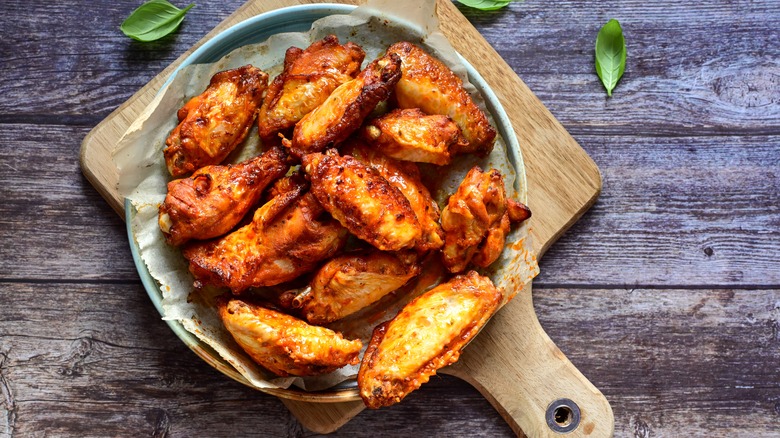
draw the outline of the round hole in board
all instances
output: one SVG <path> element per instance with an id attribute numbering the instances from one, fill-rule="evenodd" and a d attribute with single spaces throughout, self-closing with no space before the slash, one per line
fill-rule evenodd
<path id="1" fill-rule="evenodd" d="M 558 406 L 554 411 L 554 419 L 557 424 L 562 427 L 565 427 L 571 424 L 572 416 L 572 412 L 570 408 L 566 406 Z"/>
<path id="2" fill-rule="evenodd" d="M 548 405 L 546 412 L 546 421 L 549 428 L 555 432 L 563 434 L 571 432 L 578 428 L 581 418 L 581 413 L 578 405 L 570 399 L 563 398 L 554 401 Z"/>

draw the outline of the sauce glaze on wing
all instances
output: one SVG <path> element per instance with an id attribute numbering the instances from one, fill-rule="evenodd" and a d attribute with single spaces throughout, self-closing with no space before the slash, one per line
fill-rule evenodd
<path id="1" fill-rule="evenodd" d="M 413 247 L 421 235 L 421 227 L 409 202 L 399 190 L 388 182 L 378 171 L 349 156 L 339 156 L 335 149 L 331 149 L 325 154 L 315 153 L 304 156 L 302 164 L 311 182 L 311 191 L 326 210 L 355 236 L 384 251 L 396 251 Z"/>
<path id="2" fill-rule="evenodd" d="M 265 141 L 275 140 L 276 133 L 289 129 L 320 104 L 339 86 L 353 79 L 360 70 L 365 54 L 361 47 L 351 42 L 341 45 L 335 35 L 330 35 L 314 43 L 304 50 L 291 46 L 285 54 L 284 71 L 274 79 L 270 86 L 258 116 L 259 135 Z"/>
<path id="3" fill-rule="evenodd" d="M 398 403 L 407 395 L 428 381 L 441 368 L 457 361 L 464 346 L 476 335 L 497 309 L 502 297 L 501 291 L 494 286 L 489 278 L 478 275 L 475 271 L 470 271 L 436 287 L 414 299 L 403 308 L 395 318 L 380 325 L 375 329 L 362 361 L 357 380 L 360 394 L 366 406 L 373 409 Z"/>
<path id="4" fill-rule="evenodd" d="M 355 79 L 340 86 L 320 105 L 305 116 L 295 127 L 292 140 L 289 146 L 293 154 L 301 157 L 308 153 L 320 152 L 342 141 L 359 128 L 368 114 L 381 102 L 387 99 L 401 75 L 401 63 L 398 56 L 390 54 L 372 61 Z"/>
<path id="5" fill-rule="evenodd" d="M 225 326 L 236 341 L 253 360 L 278 376 L 309 376 L 327 373 L 346 365 L 358 363 L 358 356 L 363 344 L 358 340 L 346 340 L 341 334 L 325 328 L 310 325 L 299 319 L 264 307 L 236 299 L 221 299 L 218 303 L 219 314 Z"/>
<path id="6" fill-rule="evenodd" d="M 285 163 L 286 154 L 282 148 L 276 147 L 261 155 L 238 164 L 225 166 L 217 165 L 203 167 L 189 177 L 168 182 L 166 199 L 159 208 L 158 222 L 167 242 L 172 245 L 178 246 L 192 239 L 203 240 L 220 236 L 228 232 L 240 222 L 246 214 L 259 200 L 265 187 L 285 174 L 290 167 Z"/>
<path id="7" fill-rule="evenodd" d="M 421 180 L 419 169 L 415 163 L 399 161 L 389 157 L 375 149 L 368 146 L 360 140 L 353 137 L 342 148 L 343 153 L 351 156 L 377 170 L 388 182 L 399 190 L 409 202 L 421 227 L 421 235 L 414 247 L 420 252 L 424 252 L 439 249 L 444 245 L 444 232 L 439 224 L 440 212 L 439 207 Z"/>
<path id="8" fill-rule="evenodd" d="M 448 116 L 439 114 L 427 115 L 417 108 L 410 109 L 396 109 L 368 122 L 362 131 L 363 138 L 383 153 L 395 159 L 417 162 L 424 162 L 439 165 L 447 165 L 451 162 L 452 151 L 459 151 L 466 147 L 468 143 L 461 133 L 460 129 Z"/>
<path id="9" fill-rule="evenodd" d="M 166 141 L 166 147 L 163 152 L 169 172 L 173 177 L 181 177 L 207 165 L 219 164 L 245 139 L 253 123 L 267 85 L 268 75 L 255 67 L 248 65 L 236 69 L 220 72 L 214 75 L 205 91 L 187 102 L 178 112 L 179 125 L 173 130 Z"/>
<path id="10" fill-rule="evenodd" d="M 270 286 L 289 281 L 316 268 L 319 262 L 336 254 L 343 247 L 348 233 L 340 224 L 328 215 L 310 192 L 303 193 L 305 187 L 299 187 L 274 198 L 256 211 L 251 223 L 221 238 L 203 242 L 193 242 L 183 247 L 183 255 L 189 262 L 190 270 L 200 284 L 207 284 L 230 288 L 233 293 L 238 294 L 250 287 Z"/>
<path id="11" fill-rule="evenodd" d="M 483 111 L 477 106 L 463 86 L 463 82 L 447 66 L 418 47 L 408 42 L 399 42 L 390 47 L 386 53 L 398 55 L 402 61 L 402 76 L 395 88 L 395 96 L 400 108 L 419 108 L 427 114 L 441 114 L 449 116 L 459 127 L 468 142 L 467 146 L 459 146 L 451 151 L 453 155 L 461 153 L 476 153 L 483 156 L 489 154 L 493 147 L 496 133 Z"/>
<path id="12" fill-rule="evenodd" d="M 292 308 L 298 309 L 308 322 L 315 324 L 326 324 L 346 317 L 374 303 L 386 295 L 400 288 L 421 271 L 415 253 L 405 253 L 393 254 L 372 249 L 363 251 L 355 251 L 336 256 L 323 265 L 316 273 L 309 287 L 289 298 Z M 282 302 L 289 301 L 283 297 Z"/>
<path id="13" fill-rule="evenodd" d="M 457 273 L 465 270 L 469 263 L 473 263 L 477 266 L 486 267 L 493 263 L 500 256 L 505 244 L 505 237 L 509 233 L 511 223 L 521 221 L 530 217 L 530 210 L 525 206 L 506 197 L 503 177 L 498 170 L 492 169 L 488 172 L 484 172 L 476 166 L 470 170 L 453 195 L 449 198 L 447 206 L 442 211 L 441 224 L 445 234 L 445 241 L 443 249 L 443 262 L 450 272 Z"/>

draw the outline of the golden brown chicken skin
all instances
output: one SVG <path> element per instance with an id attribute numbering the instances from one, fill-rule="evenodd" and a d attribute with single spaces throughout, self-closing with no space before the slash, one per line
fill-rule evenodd
<path id="1" fill-rule="evenodd" d="M 468 173 L 456 192 L 450 198 L 441 215 L 441 224 L 445 234 L 445 243 L 443 249 L 443 262 L 450 272 L 457 273 L 465 270 L 469 263 L 482 267 L 487 267 L 497 259 L 503 250 L 506 236 L 514 219 L 528 219 L 531 211 L 521 204 L 507 199 L 502 175 L 498 170 L 492 169 L 486 173 L 476 166 Z"/>
<path id="2" fill-rule="evenodd" d="M 189 177 L 168 182 L 168 194 L 159 210 L 158 222 L 167 242 L 172 245 L 178 246 L 192 239 L 203 240 L 220 236 L 228 232 L 239 223 L 251 207 L 258 202 L 266 186 L 286 173 L 289 167 L 285 162 L 286 154 L 282 148 L 274 148 L 261 155 L 235 165 L 216 165 L 203 167 Z"/>
<path id="3" fill-rule="evenodd" d="M 322 325 L 344 318 L 374 303 L 386 295 L 400 288 L 421 271 L 413 253 L 401 254 L 388 253 L 375 250 L 351 252 L 337 256 L 330 260 L 317 271 L 309 287 L 295 293 L 291 300 L 292 307 L 299 310 L 309 323 Z"/>
<path id="4" fill-rule="evenodd" d="M 271 185 L 265 193 L 263 197 L 264 202 L 269 202 L 274 198 L 283 194 L 299 190 L 303 187 L 308 187 L 308 182 L 305 177 L 305 174 L 299 169 L 289 175 L 279 179 Z"/>
<path id="5" fill-rule="evenodd" d="M 238 294 L 250 287 L 270 286 L 289 281 L 316 268 L 319 262 L 336 254 L 344 245 L 347 235 L 346 230 L 328 215 L 310 192 L 303 193 L 303 186 L 274 198 L 256 211 L 251 223 L 221 238 L 209 241 L 191 243 L 183 247 L 183 255 L 189 262 L 190 271 L 201 285 L 212 285 L 230 288 L 233 293 Z"/>
<path id="6" fill-rule="evenodd" d="M 166 147 L 163 152 L 169 172 L 173 177 L 181 177 L 205 166 L 219 164 L 245 139 L 254 121 L 257 111 L 261 104 L 268 80 L 268 74 L 250 65 L 221 72 L 213 76 L 209 85 L 203 93 L 189 100 L 178 112 L 179 125 L 173 130 L 166 141 Z"/>
<path id="7" fill-rule="evenodd" d="M 402 60 L 402 76 L 395 88 L 395 95 L 400 108 L 419 108 L 427 114 L 440 114 L 449 116 L 459 127 L 469 145 L 453 147 L 451 151 L 453 155 L 461 153 L 476 153 L 485 156 L 492 150 L 496 133 L 482 110 L 477 106 L 463 86 L 462 80 L 440 61 L 429 55 L 420 48 L 408 42 L 399 42 L 388 48 L 388 54 L 397 54 Z"/>
<path id="8" fill-rule="evenodd" d="M 362 131 L 363 138 L 368 141 L 379 150 L 390 157 L 401 160 L 430 163 L 438 165 L 445 165 L 450 163 L 452 154 L 450 150 L 461 151 L 469 144 L 462 135 L 460 129 L 447 115 L 427 115 L 415 107 L 411 109 L 396 109 L 384 115 L 369 121 Z"/>
<path id="9" fill-rule="evenodd" d="M 327 373 L 349 364 L 357 364 L 362 344 L 360 340 L 347 340 L 341 334 L 325 328 L 310 325 L 299 319 L 264 307 L 236 299 L 222 299 L 218 304 L 219 314 L 225 326 L 242 349 L 256 362 L 278 376 L 309 376 Z"/>
<path id="10" fill-rule="evenodd" d="M 395 160 L 366 145 L 362 141 L 355 139 L 349 139 L 341 150 L 345 155 L 349 155 L 377 170 L 382 176 L 402 193 L 410 203 L 421 228 L 421 235 L 414 247 L 421 252 L 439 249 L 443 246 L 444 232 L 439 224 L 440 212 L 439 207 L 421 180 L 419 170 L 414 163 Z"/>
<path id="11" fill-rule="evenodd" d="M 327 211 L 355 236 L 382 250 L 389 251 L 396 251 L 413 247 L 421 235 L 421 227 L 409 202 L 399 190 L 392 185 L 376 170 L 349 156 L 340 156 L 333 148 L 325 154 L 316 153 L 303 156 L 303 167 L 311 182 L 311 191 Z"/>
<path id="12" fill-rule="evenodd" d="M 376 327 L 363 358 L 357 379 L 360 395 L 367 407 L 375 409 L 400 402 L 404 397 L 424 384 L 439 369 L 457 361 L 463 348 L 481 329 L 497 309 L 502 297 L 501 291 L 495 287 L 489 279 L 471 271 L 436 287 L 411 301 L 391 320 Z"/>
<path id="13" fill-rule="evenodd" d="M 512 223 L 520 223 L 531 217 L 531 210 L 526 206 L 507 197 L 506 213 L 501 217 L 500 222 L 489 227 L 487 234 L 484 239 L 479 245 L 471 261 L 472 264 L 479 267 L 487 267 L 498 259 L 504 248 L 507 234 L 510 232 Z"/>
<path id="14" fill-rule="evenodd" d="M 267 94 L 258 115 L 259 136 L 265 141 L 275 140 L 276 133 L 291 128 L 307 114 L 323 102 L 339 86 L 353 79 L 360 70 L 365 53 L 359 46 L 350 42 L 341 46 L 336 35 L 330 35 L 314 43 L 304 50 L 294 47 L 288 49 L 285 56 L 283 72 L 269 85 Z"/>
<path id="15" fill-rule="evenodd" d="M 372 62 L 354 79 L 340 86 L 320 105 L 305 116 L 295 127 L 291 144 L 292 153 L 300 157 L 308 153 L 320 152 L 342 141 L 359 128 L 368 114 L 381 102 L 387 99 L 396 83 L 401 76 L 400 59 L 395 55 L 387 55 Z"/>

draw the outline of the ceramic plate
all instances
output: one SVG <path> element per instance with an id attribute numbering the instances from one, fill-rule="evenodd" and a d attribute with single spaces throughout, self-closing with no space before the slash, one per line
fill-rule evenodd
<path id="1" fill-rule="evenodd" d="M 279 9 L 256 16 L 233 26 L 215 36 L 189 55 L 171 75 L 166 83 L 170 82 L 179 70 L 188 65 L 215 62 L 233 50 L 244 45 L 262 42 L 272 35 L 283 32 L 307 32 L 314 21 L 329 15 L 340 14 L 349 14 L 356 6 L 337 4 L 311 4 Z M 525 187 L 525 173 L 519 145 L 508 118 L 498 99 L 480 75 L 464 58 L 459 57 L 468 72 L 469 80 L 482 95 L 488 110 L 492 115 L 499 131 L 507 146 L 508 158 L 517 173 L 516 186 Z M 294 388 L 284 389 L 262 389 L 262 391 L 285 398 L 304 401 L 319 402 L 342 402 L 360 399 L 355 381 L 351 380 L 325 391 L 309 392 Z M 176 321 L 166 321 L 179 338 L 199 356 L 216 369 L 234 379 L 254 388 L 248 381 L 206 344 L 199 340 Z M 158 311 L 162 314 L 162 298 L 158 283 L 153 279 L 139 254 L 139 249 L 130 227 L 135 210 L 127 199 L 125 205 L 127 229 L 133 258 L 143 284 L 148 294 Z"/>

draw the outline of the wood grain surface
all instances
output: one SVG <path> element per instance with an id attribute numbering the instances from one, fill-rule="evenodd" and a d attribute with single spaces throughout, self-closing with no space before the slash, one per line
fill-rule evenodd
<path id="1" fill-rule="evenodd" d="M 491 14 L 459 8 L 597 162 L 605 184 L 598 202 L 543 258 L 541 275 L 534 283 L 534 304 L 543 327 L 566 355 L 610 399 L 616 418 L 616 436 L 777 437 L 780 417 L 780 211 L 780 84 L 780 5 L 775 1 L 692 2 L 588 1 L 543 2 L 527 0 Z M 117 28 L 138 2 L 65 2 L 1 2 L 0 27 L 0 142 L 0 435 L 11 436 L 308 436 L 279 400 L 230 381 L 191 354 L 159 318 L 138 280 L 126 245 L 124 224 L 83 177 L 77 163 L 80 143 L 90 129 L 241 4 L 241 0 L 197 3 L 176 35 L 148 45 L 131 42 Z M 455 378 L 442 375 L 392 409 L 362 412 L 334 436 L 512 436 L 512 430 L 475 389 Z M 629 52 L 628 69 L 611 99 L 607 99 L 592 68 L 595 33 L 611 17 L 622 21 Z"/>
<path id="2" fill-rule="evenodd" d="M 499 323 L 489 324 L 460 358 L 457 365 L 440 371 L 470 382 L 487 398 L 515 432 L 536 436 L 555 436 L 545 417 L 545 411 L 555 400 L 571 399 L 580 409 L 580 418 L 571 435 L 611 437 L 614 429 L 614 417 L 608 401 L 567 359 L 544 332 L 534 312 L 530 286 L 514 292 L 520 295 L 500 312 Z M 527 203 L 535 213 L 528 226 L 537 258 L 594 203 L 601 186 L 600 173 L 592 160 L 455 6 L 447 0 L 428 2 L 435 10 L 443 33 L 452 43 L 455 49 L 477 69 L 503 106 L 521 146 L 528 190 Z M 161 84 L 189 53 L 209 39 L 208 34 L 95 127 L 82 142 L 80 162 L 84 175 L 113 208 L 123 215 L 122 195 L 116 190 L 118 177 L 111 154 L 123 134 L 156 95 Z M 356 390 L 321 395 L 287 391 L 264 391 L 286 399 L 284 403 L 305 428 L 320 433 L 332 433 L 364 409 Z M 312 0 L 249 0 L 211 31 L 209 35 L 254 16 L 280 8 L 305 4 Z M 215 359 L 199 347 L 196 352 L 208 362 Z M 246 384 L 236 372 L 230 375 Z"/>

